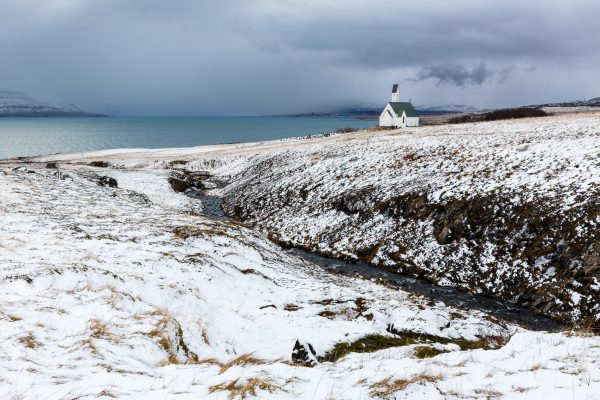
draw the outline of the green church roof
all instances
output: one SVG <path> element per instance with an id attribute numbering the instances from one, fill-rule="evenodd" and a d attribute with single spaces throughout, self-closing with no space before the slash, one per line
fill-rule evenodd
<path id="1" fill-rule="evenodd" d="M 411 102 L 392 102 L 388 103 L 390 104 L 395 113 L 399 116 L 401 116 L 403 111 L 406 112 L 406 116 L 409 117 L 418 117 L 418 116 Z"/>

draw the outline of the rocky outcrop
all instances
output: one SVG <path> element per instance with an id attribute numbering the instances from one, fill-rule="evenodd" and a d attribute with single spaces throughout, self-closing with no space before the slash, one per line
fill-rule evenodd
<path id="1" fill-rule="evenodd" d="M 102 168 L 106 168 L 110 166 L 110 165 L 108 162 L 104 161 L 93 161 L 88 165 L 95 167 Z"/>
<path id="2" fill-rule="evenodd" d="M 199 190 L 204 189 L 204 185 L 202 181 L 207 177 L 202 174 L 198 174 L 175 171 L 173 171 L 168 179 L 168 181 L 172 189 L 176 192 L 182 193 L 187 191 L 189 189 L 195 189 Z"/>
<path id="3" fill-rule="evenodd" d="M 118 187 L 118 183 L 117 180 L 111 177 L 105 176 L 100 176 L 98 179 L 98 184 L 101 186 L 107 186 L 109 187 L 116 188 Z"/>
<path id="4" fill-rule="evenodd" d="M 316 353 L 313 347 L 310 343 L 302 342 L 302 343 L 298 340 L 296 340 L 292 353 L 292 362 L 306 366 L 311 367 L 317 365 Z"/>

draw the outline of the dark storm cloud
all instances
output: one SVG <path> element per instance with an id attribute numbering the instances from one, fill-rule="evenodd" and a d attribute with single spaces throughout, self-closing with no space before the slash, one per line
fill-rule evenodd
<path id="1" fill-rule="evenodd" d="M 23 0 L 17 1 L 0 0 L 0 88 L 19 90 L 48 100 L 75 102 L 92 111 L 120 114 L 246 114 L 291 112 L 333 107 L 351 102 L 385 102 L 391 82 L 403 82 L 402 93 L 423 103 L 458 102 L 481 106 L 590 97 L 600 93 L 596 71 L 600 56 L 596 48 L 600 30 L 600 3 L 591 1 L 454 1 L 450 3 L 430 0 L 415 2 L 392 0 L 258 0 L 254 1 L 234 0 L 215 2 L 192 0 Z"/>
<path id="2" fill-rule="evenodd" d="M 467 85 L 482 85 L 484 82 L 495 79 L 500 83 L 506 81 L 515 68 L 510 67 L 499 70 L 492 70 L 488 68 L 486 64 L 482 62 L 477 66 L 470 70 L 461 65 L 446 65 L 426 66 L 418 73 L 416 78 L 407 79 L 408 81 L 415 82 L 434 78 L 438 85 L 447 84 L 463 87 Z"/>

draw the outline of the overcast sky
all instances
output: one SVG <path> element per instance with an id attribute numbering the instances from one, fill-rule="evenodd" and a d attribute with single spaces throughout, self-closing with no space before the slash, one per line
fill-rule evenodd
<path id="1" fill-rule="evenodd" d="M 388 100 L 392 83 L 399 82 L 403 99 L 411 98 L 414 104 L 466 104 L 482 108 L 600 97 L 600 1 L 572 0 L 565 1 L 507 0 L 502 1 L 304 0 L 0 0 L 0 88 L 22 91 L 42 100 L 75 103 L 87 110 L 118 115 L 242 115 L 302 112 L 355 104 L 383 104 Z"/>

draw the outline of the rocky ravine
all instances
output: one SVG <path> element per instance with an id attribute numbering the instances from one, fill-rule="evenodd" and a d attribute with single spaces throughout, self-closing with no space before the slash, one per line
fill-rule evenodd
<path id="1" fill-rule="evenodd" d="M 451 285 L 518 303 L 563 322 L 600 325 L 600 119 L 597 113 L 526 120 L 423 128 L 370 135 L 355 135 L 343 140 L 316 143 L 306 142 L 275 151 L 259 153 L 245 160 L 248 167 L 233 177 L 231 184 L 223 190 L 225 211 L 231 216 L 253 224 L 283 244 L 300 247 L 329 256 L 367 261 L 377 266 L 418 276 L 445 285 Z"/>

